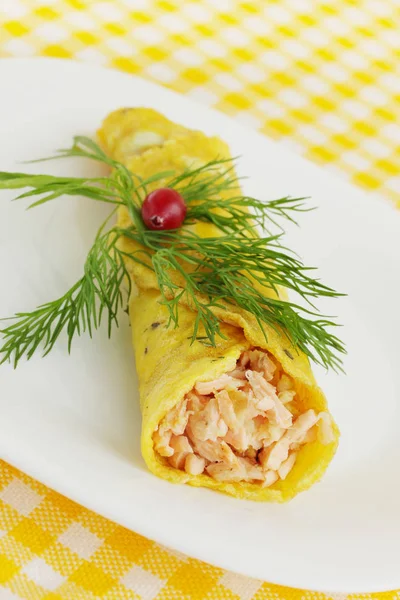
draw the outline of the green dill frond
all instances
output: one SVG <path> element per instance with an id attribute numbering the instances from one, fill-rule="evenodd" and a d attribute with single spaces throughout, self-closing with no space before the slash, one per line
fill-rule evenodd
<path id="1" fill-rule="evenodd" d="M 111 215 L 121 206 L 126 206 L 133 225 L 125 230 L 114 227 L 107 231 L 105 223 L 100 229 L 86 259 L 82 277 L 60 298 L 45 304 L 30 312 L 16 314 L 0 332 L 4 342 L 0 349 L 0 362 L 11 361 L 16 366 L 23 356 L 29 359 L 40 347 L 46 355 L 64 330 L 67 334 L 69 351 L 74 337 L 86 331 L 91 335 L 106 315 L 109 336 L 114 325 L 118 325 L 118 312 L 125 303 L 124 282 L 128 284 L 127 295 L 129 299 L 131 282 L 125 264 L 126 259 L 133 260 L 154 272 L 162 298 L 169 314 L 168 326 L 179 327 L 180 303 L 183 299 L 194 311 L 196 316 L 191 340 L 195 342 L 201 330 L 204 343 L 215 346 L 222 333 L 214 309 L 237 306 L 252 314 L 265 334 L 265 325 L 280 331 L 301 351 L 314 361 L 328 368 L 341 369 L 341 356 L 345 351 L 343 343 L 330 331 L 338 325 L 330 318 L 321 316 L 315 306 L 319 297 L 337 297 L 341 295 L 312 276 L 314 271 L 282 244 L 282 221 L 286 220 L 296 223 L 296 214 L 311 210 L 305 203 L 306 199 L 285 197 L 265 202 L 251 197 L 240 195 L 233 159 L 218 159 L 176 175 L 170 171 L 157 173 L 145 180 L 132 173 L 122 164 L 109 158 L 95 142 L 79 135 L 70 149 L 60 150 L 54 158 L 73 157 L 89 158 L 103 163 L 112 168 L 111 176 L 94 178 L 61 177 L 0 172 L 0 189 L 31 189 L 21 193 L 16 199 L 34 198 L 31 208 L 64 196 L 78 195 L 114 205 Z M 146 229 L 141 217 L 140 207 L 152 184 L 158 181 L 176 190 L 183 196 L 188 208 L 184 226 L 180 230 L 154 231 Z M 199 220 L 217 226 L 218 235 L 203 238 L 195 234 L 191 225 Z M 125 236 L 138 243 L 143 250 L 126 255 L 118 247 L 118 238 Z M 278 294 L 282 287 L 292 292 L 301 302 L 282 300 Z"/>

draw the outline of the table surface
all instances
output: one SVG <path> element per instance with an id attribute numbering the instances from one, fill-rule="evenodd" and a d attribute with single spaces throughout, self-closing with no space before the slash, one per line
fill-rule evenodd
<path id="1" fill-rule="evenodd" d="M 317 0 L 313 3 L 306 0 L 190 0 L 116 0 L 109 2 L 74 0 L 0 0 L 0 57 L 51 56 L 75 59 L 113 67 L 148 78 L 217 109 L 258 130 L 349 181 L 400 205 L 400 38 L 398 31 L 400 8 L 399 0 Z M 67 599 L 220 600 L 329 600 L 333 596 L 280 587 L 233 574 L 176 553 L 119 526 L 65 498 L 7 464 L 0 461 L 0 599 L 55 600 Z M 350 597 L 354 600 L 376 598 L 388 600 L 400 597 L 400 591 Z"/>

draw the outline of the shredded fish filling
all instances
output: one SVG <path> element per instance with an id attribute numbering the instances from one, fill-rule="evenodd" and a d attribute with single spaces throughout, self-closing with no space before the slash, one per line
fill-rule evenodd
<path id="1" fill-rule="evenodd" d="M 154 448 L 159 455 L 165 458 L 172 467 L 194 475 L 205 473 L 218 481 L 251 482 L 268 487 L 287 477 L 294 466 L 301 446 L 317 439 L 324 444 L 329 444 L 335 439 L 330 415 L 326 412 L 317 413 L 311 409 L 299 414 L 295 407 L 296 394 L 291 378 L 283 372 L 272 356 L 266 351 L 254 349 L 242 353 L 233 371 L 225 374 L 213 381 L 196 383 L 194 389 L 175 407 L 166 415 L 153 435 Z"/>

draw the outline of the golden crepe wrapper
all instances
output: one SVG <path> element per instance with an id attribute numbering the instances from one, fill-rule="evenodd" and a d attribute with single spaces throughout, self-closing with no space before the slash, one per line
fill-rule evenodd
<path id="1" fill-rule="evenodd" d="M 182 400 L 198 381 L 210 381 L 233 369 L 242 352 L 251 347 L 259 347 L 271 353 L 281 365 L 284 372 L 292 378 L 296 392 L 296 407 L 301 413 L 310 408 L 318 412 L 328 410 L 325 396 L 316 383 L 307 357 L 292 346 L 284 335 L 265 325 L 266 339 L 252 314 L 238 307 L 211 308 L 221 323 L 221 330 L 226 339 L 218 338 L 217 347 L 206 346 L 202 340 L 191 343 L 194 323 L 196 315 L 183 296 L 180 303 L 178 328 L 167 327 L 168 312 L 162 301 L 155 274 L 142 265 L 129 261 L 127 265 L 135 288 L 129 307 L 139 384 L 142 415 L 141 449 L 146 464 L 153 473 L 168 481 L 211 488 L 237 497 L 261 501 L 287 501 L 320 479 L 334 455 L 338 444 L 339 430 L 333 421 L 335 440 L 326 446 L 318 441 L 307 444 L 300 449 L 295 465 L 285 480 L 264 488 L 258 483 L 236 482 L 220 482 L 205 474 L 194 476 L 173 468 L 154 451 L 152 436 L 163 417 Z M 161 115 L 148 109 L 122 109 L 111 114 L 103 124 L 98 136 L 106 152 L 123 163 L 134 173 L 145 179 L 158 172 L 174 170 L 177 175 L 189 166 L 203 164 L 216 158 L 229 157 L 229 149 L 220 139 L 207 137 L 198 132 L 192 132 L 174 124 Z M 146 149 L 136 147 L 132 139 L 142 139 L 139 134 L 144 131 L 157 133 L 162 139 L 157 147 Z M 214 226 L 199 224 L 196 232 L 203 237 L 216 234 Z M 131 224 L 127 211 L 121 207 L 118 218 L 119 226 L 126 227 Z M 137 249 L 136 244 L 124 237 L 120 246 L 127 252 Z M 159 181 L 148 188 L 155 189 L 164 186 L 166 181 Z"/>

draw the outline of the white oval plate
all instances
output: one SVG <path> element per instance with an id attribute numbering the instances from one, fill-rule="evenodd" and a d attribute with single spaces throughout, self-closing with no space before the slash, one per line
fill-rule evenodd
<path id="1" fill-rule="evenodd" d="M 383 202 L 369 197 L 265 138 L 242 127 L 226 117 L 154 84 L 117 72 L 61 60 L 0 60 L 0 169 L 90 175 L 99 173 L 97 165 L 72 160 L 20 166 L 19 161 L 50 155 L 57 148 L 68 147 L 74 134 L 93 135 L 106 113 L 120 106 L 152 106 L 182 124 L 224 137 L 235 155 L 241 155 L 240 172 L 250 176 L 245 189 L 267 199 L 287 195 L 310 195 L 319 209 L 301 218 L 301 229 L 291 228 L 287 239 L 309 262 L 320 267 L 324 281 L 349 294 L 346 299 L 324 303 L 324 310 L 337 315 L 345 327 L 340 332 L 348 346 L 347 377 L 316 371 L 343 434 L 338 454 L 322 482 L 286 505 L 257 504 L 159 480 L 146 470 L 139 448 L 140 416 L 135 369 L 127 318 L 109 342 L 103 330 L 91 341 L 87 336 L 74 341 L 72 356 L 68 356 L 63 339 L 46 359 L 36 358 L 15 370 L 4 364 L 0 370 L 0 451 L 3 458 L 63 494 L 129 528 L 180 551 L 231 570 L 283 585 L 333 591 L 376 591 L 400 587 L 399 551 L 400 527 L 399 341 L 400 337 L 400 214 Z M 84 255 L 107 208 L 85 200 L 67 198 L 26 213 L 22 202 L 11 203 L 12 193 L 0 192 L 0 314 L 4 316 L 29 309 L 62 293 L 80 276 Z"/>

